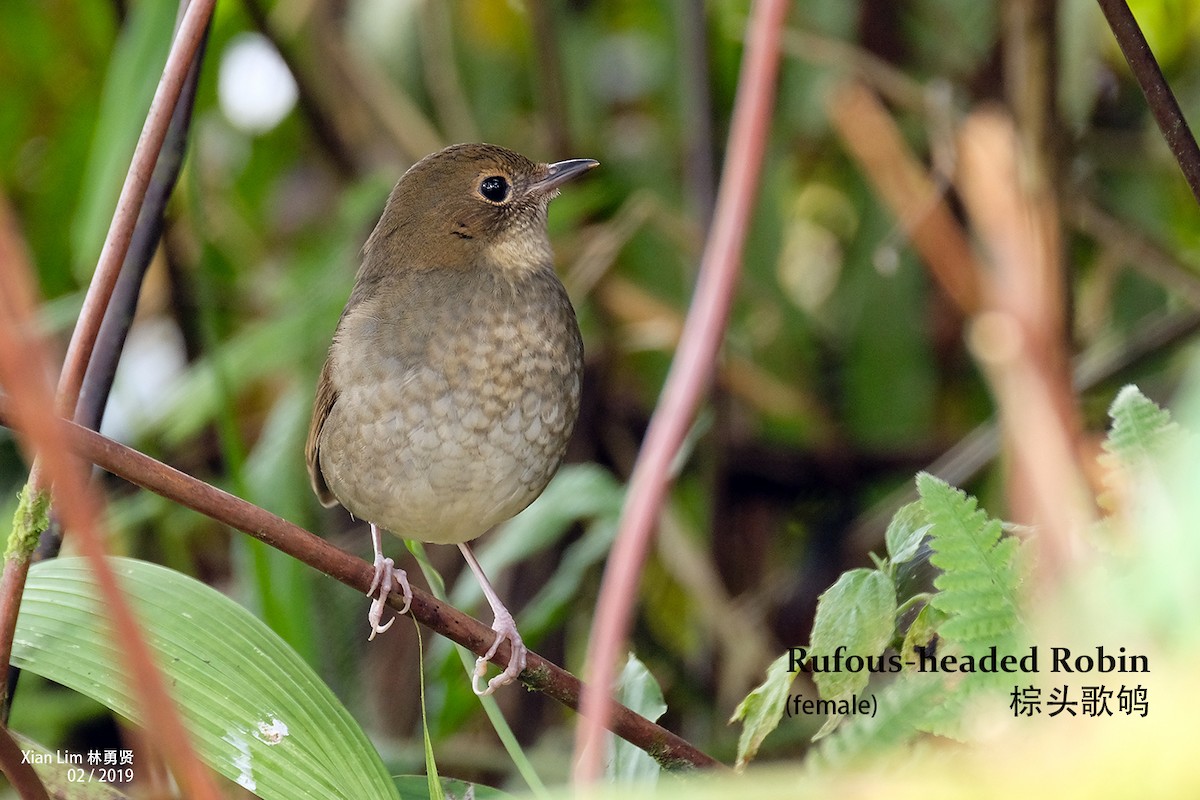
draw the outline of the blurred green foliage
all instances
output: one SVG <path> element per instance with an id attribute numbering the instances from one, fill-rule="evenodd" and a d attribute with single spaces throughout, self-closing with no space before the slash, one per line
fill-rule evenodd
<path id="1" fill-rule="evenodd" d="M 220 2 L 207 49 L 184 174 L 169 207 L 165 242 L 142 295 L 139 322 L 166 322 L 180 340 L 164 360 L 129 355 L 117 388 L 166 379 L 166 390 L 120 410 L 139 448 L 365 554 L 366 532 L 343 513 L 320 510 L 308 488 L 302 453 L 311 390 L 357 266 L 358 251 L 424 131 L 442 144 L 477 135 L 540 159 L 593 156 L 603 167 L 554 202 L 549 226 L 583 324 L 588 358 L 585 408 L 569 458 L 590 465 L 591 488 L 536 507 L 510 527 L 541 542 L 490 543 L 522 554 L 499 576 L 502 593 L 536 633 L 539 651 L 573 671 L 580 668 L 614 511 L 670 360 L 695 277 L 712 183 L 724 147 L 749 3 L 744 0 L 458 0 L 449 3 L 388 0 L 263 4 L 272 38 L 296 69 L 303 103 L 265 133 L 244 131 L 225 113 L 217 77 L 232 43 L 256 27 L 242 2 Z M 738 736 L 724 722 L 780 649 L 807 641 L 817 596 L 882 541 L 883 529 L 850 538 L 854 521 L 993 413 L 991 401 L 963 345 L 963 325 L 827 122 L 826 101 L 858 52 L 873 53 L 921 89 L 927 103 L 891 105 L 911 146 L 931 163 L 951 124 L 980 104 L 1008 96 L 1001 4 L 954 0 L 811 0 L 795 4 L 788 26 L 852 48 L 831 59 L 812 48 L 786 56 L 761 190 L 707 430 L 679 475 L 669 515 L 676 534 L 651 557 L 631 646 L 664 689 L 667 725 L 729 762 Z M 62 343 L 79 305 L 166 51 L 176 5 L 158 0 L 10 0 L 0 5 L 0 191 L 15 210 L 45 298 L 43 324 Z M 1059 3 L 1057 90 L 1065 262 L 1073 297 L 1072 351 L 1121 347 L 1146 324 L 1184 306 L 1177 283 L 1193 281 L 1200 262 L 1196 208 L 1093 2 Z M 112 550 L 165 563 L 220 587 L 261 616 L 313 665 L 378 739 L 395 772 L 421 768 L 413 639 L 403 625 L 366 648 L 362 599 L 215 523 L 107 479 Z M 510 770 L 452 658 L 429 673 L 429 711 L 443 773 L 504 783 Z M 1200 16 L 1197 0 L 1133 3 L 1188 115 L 1200 119 L 1200 49 L 1190 47 Z M 548 781 L 565 775 L 571 717 L 540 698 L 513 693 L 507 715 Z M 1089 202 L 1152 239 L 1179 269 L 1174 283 L 1146 277 L 1138 262 L 1076 226 L 1070 203 Z M 1181 377 L 1173 344 L 1128 371 L 1152 397 L 1170 393 Z M 0 429 L 0 520 L 26 475 L 13 440 Z M 989 471 L 967 486 L 1002 516 L 999 473 Z M 1117 384 L 1109 381 L 1082 400 L 1097 427 Z M 763 758 L 796 756 L 807 744 L 781 735 L 764 746 Z M 315 132 L 314 113 L 349 156 L 347 169 Z M 451 549 L 430 556 L 449 579 L 460 567 Z M 17 702 L 37 704 L 49 690 L 30 685 Z"/>

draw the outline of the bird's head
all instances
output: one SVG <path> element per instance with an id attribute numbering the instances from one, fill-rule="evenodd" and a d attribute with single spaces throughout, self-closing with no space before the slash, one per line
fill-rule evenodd
<path id="1" fill-rule="evenodd" d="M 424 158 L 410 168 L 393 189 L 379 223 L 366 245 L 368 258 L 378 249 L 390 260 L 397 257 L 417 267 L 476 266 L 521 270 L 549 264 L 552 258 L 546 230 L 546 214 L 549 201 L 558 194 L 559 186 L 598 165 L 591 159 L 573 159 L 547 164 L 534 162 L 517 153 L 495 145 L 474 143 L 454 145 Z"/>

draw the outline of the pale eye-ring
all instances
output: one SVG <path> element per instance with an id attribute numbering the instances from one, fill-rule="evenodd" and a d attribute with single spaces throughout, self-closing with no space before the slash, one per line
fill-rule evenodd
<path id="1" fill-rule="evenodd" d="M 495 175 L 484 178 L 481 182 L 479 188 L 480 194 L 486 199 L 495 203 L 500 203 L 507 199 L 509 194 L 510 189 L 508 181 L 502 176 Z"/>

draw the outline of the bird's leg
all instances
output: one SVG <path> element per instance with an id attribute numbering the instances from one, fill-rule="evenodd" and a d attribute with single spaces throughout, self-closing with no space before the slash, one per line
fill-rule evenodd
<path id="1" fill-rule="evenodd" d="M 374 556 L 374 576 L 367 595 L 373 599 L 368 615 L 371 626 L 370 642 L 377 634 L 387 631 L 395 621 L 394 617 L 382 626 L 380 622 L 387 599 L 393 588 L 402 591 L 406 603 L 400 614 L 407 612 L 414 597 L 404 569 L 396 568 L 392 559 L 383 557 L 380 532 L 375 523 L 370 524 Z"/>
<path id="2" fill-rule="evenodd" d="M 462 543 L 458 545 L 468 565 L 477 578 L 493 612 L 494 618 L 492 629 L 498 636 L 484 656 L 477 658 L 475 669 L 472 678 L 472 688 L 478 696 L 485 696 L 492 694 L 496 689 L 513 681 L 525 668 L 528 651 L 517 630 L 512 616 L 501 601 L 472 552 L 466 544 Z M 507 639 L 510 644 L 510 656 L 508 665 L 501 674 L 492 678 L 484 689 L 479 688 L 478 682 L 486 673 L 487 665 L 496 652 L 500 644 Z"/>

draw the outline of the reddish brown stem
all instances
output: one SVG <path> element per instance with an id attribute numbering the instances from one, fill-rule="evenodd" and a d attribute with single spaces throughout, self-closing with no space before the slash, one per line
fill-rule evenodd
<path id="1" fill-rule="evenodd" d="M 758 184 L 771 116 L 779 57 L 781 31 L 788 5 L 784 0 L 757 0 L 752 9 L 727 151 L 713 223 L 701 262 L 698 283 L 675 357 L 634 469 L 616 543 L 605 571 L 589 647 L 589 683 L 581 705 L 582 719 L 576 736 L 574 779 L 577 785 L 593 783 L 599 776 L 604 749 L 602 737 L 614 703 L 610 694 L 620 650 L 624 647 L 644 561 L 671 475 L 671 466 L 713 374 L 715 359 L 722 340 L 741 264 L 740 257 Z"/>
<path id="2" fill-rule="evenodd" d="M 7 729 L 0 727 L 0 768 L 22 800 L 49 800 L 49 795 L 33 767 L 25 760 L 23 752 Z"/>
<path id="3" fill-rule="evenodd" d="M 61 420 L 60 427 L 67 445 L 83 458 L 124 479 L 239 530 L 274 547 L 365 595 L 374 572 L 368 563 L 345 552 L 308 531 L 269 512 L 88 429 Z M 665 766 L 715 767 L 721 764 L 686 741 L 621 705 L 611 719 L 611 731 L 650 753 Z M 418 622 L 480 655 L 486 652 L 496 638 L 489 627 L 413 586 L 414 596 L 410 612 Z M 582 689 L 579 679 L 535 653 L 529 652 L 527 667 L 520 677 L 525 686 L 543 693 L 577 710 Z M 10 403 L 0 398 L 0 425 L 12 427 L 16 417 Z M 510 649 L 504 644 L 493 661 L 506 665 Z M 389 602 L 396 610 L 403 607 L 403 597 L 394 593 Z"/>
<path id="4" fill-rule="evenodd" d="M 218 798 L 211 776 L 196 757 L 151 652 L 106 557 L 99 523 L 101 505 L 89 486 L 85 471 L 67 446 L 61 427 L 54 424 L 53 399 L 46 375 L 44 349 L 34 332 L 32 306 L 21 304 L 31 298 L 32 271 L 13 243 L 15 232 L 9 224 L 0 225 L 0 250 L 5 266 L 0 272 L 0 383 L 11 396 L 12 419 L 20 422 L 22 446 L 29 460 L 36 464 L 26 491 L 35 495 L 52 485 L 54 505 L 65 527 L 71 530 L 82 554 L 89 559 L 110 617 L 114 639 L 146 724 L 170 765 L 186 797 L 205 800 Z M 28 563 L 27 552 L 6 557 L 3 605 L 4 636 L 0 641 L 2 663 L 9 664 L 18 604 Z"/>
<path id="5" fill-rule="evenodd" d="M 216 0 L 191 0 L 177 32 L 130 165 L 102 251 L 69 345 L 58 387 L 57 406 L 63 416 L 73 416 L 83 378 L 108 304 L 127 253 L 135 226 L 174 110 L 196 51 L 203 37 Z"/>

